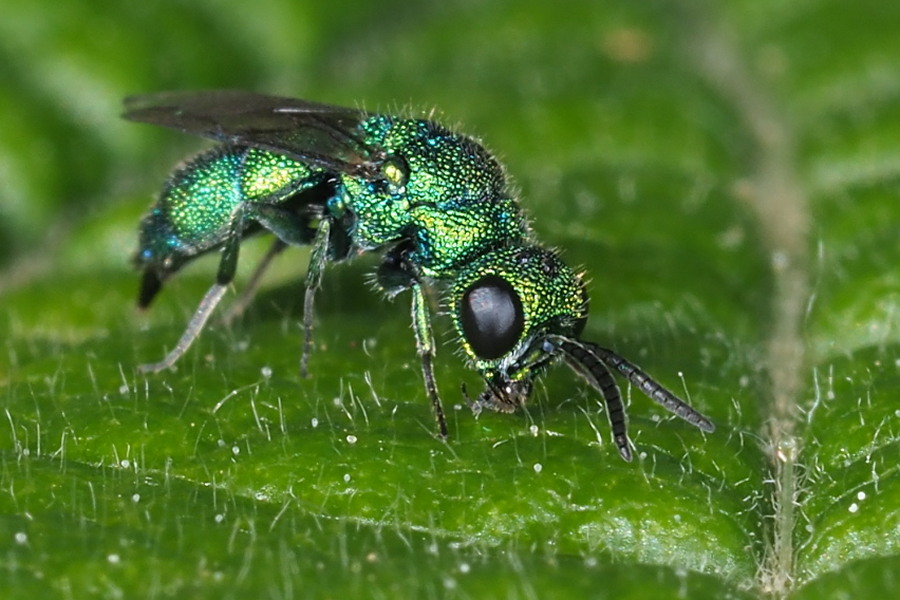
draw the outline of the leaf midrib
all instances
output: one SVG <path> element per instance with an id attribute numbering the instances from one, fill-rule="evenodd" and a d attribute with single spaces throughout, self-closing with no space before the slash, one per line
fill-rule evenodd
<path id="1" fill-rule="evenodd" d="M 767 92 L 767 86 L 751 71 L 734 37 L 708 4 L 701 15 L 679 0 L 679 7 L 692 23 L 681 31 L 691 31 L 691 37 L 683 42 L 701 74 L 730 104 L 746 125 L 756 152 L 755 162 L 748 167 L 749 193 L 746 204 L 757 223 L 770 265 L 774 288 L 769 309 L 771 323 L 765 339 L 764 363 L 769 382 L 763 445 L 772 473 L 760 473 L 760 482 L 772 491 L 770 516 L 774 524 L 766 533 L 763 555 L 758 558 L 758 589 L 780 599 L 787 595 L 795 578 L 795 552 L 793 534 L 796 522 L 794 506 L 800 490 L 796 467 L 802 449 L 794 431 L 799 419 L 798 400 L 808 353 L 802 334 L 802 324 L 810 293 L 808 235 L 811 219 L 807 194 L 796 169 L 795 136 L 786 117 Z"/>

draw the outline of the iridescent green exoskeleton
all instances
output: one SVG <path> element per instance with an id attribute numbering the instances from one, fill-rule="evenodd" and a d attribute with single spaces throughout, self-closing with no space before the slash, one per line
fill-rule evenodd
<path id="1" fill-rule="evenodd" d="M 426 287 L 439 287 L 466 356 L 486 381 L 486 389 L 470 404 L 476 412 L 484 408 L 511 412 L 527 400 L 536 377 L 560 357 L 602 395 L 620 456 L 632 459 L 621 395 L 610 371 L 618 372 L 667 409 L 705 431 L 714 431 L 711 422 L 631 363 L 616 354 L 579 338 L 587 318 L 587 297 L 580 276 L 534 240 L 500 165 L 480 144 L 428 120 L 397 117 L 297 100 L 235 91 L 165 93 L 127 98 L 125 118 L 205 136 L 220 143 L 177 169 L 140 226 L 140 247 L 133 260 L 144 271 L 138 305 L 148 307 L 166 279 L 191 259 L 216 250 L 221 256 L 216 281 L 205 295 L 180 340 L 162 361 L 140 366 L 145 373 L 171 367 L 195 340 L 234 277 L 242 238 L 262 230 L 273 233 L 276 241 L 248 285 L 252 288 L 273 255 L 292 245 L 312 245 L 303 316 L 305 339 L 300 371 L 306 376 L 312 336 L 313 304 L 325 264 L 372 250 L 383 253 L 375 280 L 389 297 L 410 290 L 412 322 L 426 386 L 443 439 L 448 433 L 433 373 L 434 344 Z"/>

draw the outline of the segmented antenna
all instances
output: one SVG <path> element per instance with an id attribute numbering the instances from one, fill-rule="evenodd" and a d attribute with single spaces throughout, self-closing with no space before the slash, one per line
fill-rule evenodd
<path id="1" fill-rule="evenodd" d="M 711 433 L 716 429 L 711 421 L 652 378 L 637 366 L 614 352 L 600 347 L 588 342 L 579 342 L 585 346 L 591 348 L 598 358 L 624 376 L 647 396 L 677 416 L 706 432 Z"/>
<path id="2" fill-rule="evenodd" d="M 593 345 L 578 341 L 562 339 L 560 345 L 567 363 L 574 371 L 580 375 L 593 387 L 601 393 L 606 405 L 608 418 L 615 443 L 622 458 L 630 462 L 632 458 L 630 443 L 627 433 L 627 425 L 626 416 L 620 390 L 611 373 L 604 362 L 601 355 L 593 352 Z"/>
<path id="3" fill-rule="evenodd" d="M 553 336 L 552 341 L 563 351 L 567 364 L 577 373 L 587 380 L 589 384 L 600 392 L 606 404 L 608 417 L 615 442 L 623 459 L 630 461 L 632 457 L 629 439 L 627 435 L 627 421 L 620 390 L 609 369 L 614 370 L 627 379 L 648 397 L 682 419 L 708 433 L 712 433 L 715 428 L 712 422 L 655 380 L 636 365 L 610 350 L 585 341 Z"/>

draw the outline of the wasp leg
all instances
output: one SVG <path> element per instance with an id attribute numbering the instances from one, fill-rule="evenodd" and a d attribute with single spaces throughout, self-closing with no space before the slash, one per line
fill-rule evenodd
<path id="1" fill-rule="evenodd" d="M 435 380 L 433 368 L 433 360 L 435 353 L 435 345 L 431 325 L 430 313 L 423 287 L 415 267 L 407 258 L 411 243 L 401 243 L 386 253 L 376 275 L 377 281 L 389 296 L 393 297 L 405 289 L 410 289 L 412 294 L 411 317 L 416 340 L 417 352 L 420 357 L 426 392 L 431 401 L 438 427 L 440 438 L 445 439 L 449 436 L 442 405 Z"/>
<path id="2" fill-rule="evenodd" d="M 142 373 L 149 373 L 158 372 L 173 366 L 177 361 L 188 349 L 201 332 L 212 313 L 223 297 L 229 284 L 233 280 L 236 270 L 243 227 L 243 211 L 239 210 L 235 214 L 230 225 L 229 234 L 222 249 L 222 255 L 217 273 L 216 283 L 211 286 L 204 296 L 175 347 L 160 362 L 143 364 L 138 366 L 138 371 Z"/>
<path id="3" fill-rule="evenodd" d="M 315 295 L 321 284 L 322 272 L 327 261 L 330 241 L 331 221 L 324 218 L 319 224 L 313 244 L 310 261 L 306 277 L 306 287 L 304 297 L 303 323 L 304 331 L 304 342 L 300 365 L 300 372 L 302 377 L 308 377 L 308 364 L 313 344 L 312 339 L 314 312 L 314 303 Z"/>
<path id="4" fill-rule="evenodd" d="M 273 232 L 284 245 L 306 245 L 312 243 L 312 251 L 306 277 L 306 285 L 303 317 L 304 341 L 300 364 L 301 377 L 308 377 L 308 364 L 313 345 L 312 340 L 315 295 L 321 285 L 322 271 L 331 253 L 331 240 L 332 223 L 331 218 L 319 215 L 315 216 L 316 210 L 304 213 L 287 210 L 271 205 L 254 206 L 254 218 L 267 229 Z M 317 220 L 317 226 L 312 224 Z"/>
<path id="5" fill-rule="evenodd" d="M 235 319 L 241 316 L 253 300 L 259 287 L 263 275 L 270 265 L 275 257 L 279 254 L 287 247 L 287 243 L 277 237 L 265 255 L 256 268 L 249 281 L 236 301 L 231 305 L 223 316 L 221 322 L 225 325 L 229 325 Z"/>
<path id="6" fill-rule="evenodd" d="M 448 431 L 444 414 L 433 372 L 433 358 L 435 354 L 435 346 L 431 327 L 430 316 L 424 292 L 420 283 L 416 282 L 412 287 L 412 319 L 416 338 L 417 350 L 422 362 L 422 370 L 427 393 L 431 401 L 437 422 L 440 437 L 445 440 L 448 436 Z"/>
<path id="7" fill-rule="evenodd" d="M 227 289 L 227 285 L 217 283 L 209 288 L 175 347 L 159 362 L 142 364 L 138 366 L 138 371 L 142 373 L 152 373 L 161 371 L 174 365 L 181 356 L 185 353 L 204 327 L 211 314 L 222 298 Z"/>

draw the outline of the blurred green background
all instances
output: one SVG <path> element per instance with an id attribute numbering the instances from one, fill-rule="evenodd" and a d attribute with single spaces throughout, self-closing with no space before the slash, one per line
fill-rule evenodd
<path id="1" fill-rule="evenodd" d="M 864 598 L 897 596 L 900 546 L 900 328 L 900 156 L 900 3 L 877 1 L 673 1 L 365 3 L 345 1 L 35 2 L 5 0 L 0 33 L 0 407 L 0 597 L 53 597 L 694 598 Z M 129 267 L 138 221 L 176 162 L 206 146 L 203 141 L 119 119 L 122 96 L 161 89 L 240 88 L 380 111 L 425 114 L 483 140 L 505 162 L 539 237 L 589 274 L 593 313 L 584 336 L 632 358 L 717 421 L 717 433 L 705 436 L 627 388 L 636 462 L 619 461 L 598 398 L 563 366 L 543 380 L 526 414 L 473 416 L 462 405 L 459 383 L 478 390 L 478 377 L 460 360 L 445 320 L 436 319 L 438 377 L 452 428 L 449 444 L 436 441 L 409 325 L 407 297 L 387 303 L 365 282 L 378 257 L 328 267 L 319 306 L 312 379 L 297 376 L 305 248 L 282 255 L 250 312 L 235 325 L 212 324 L 176 370 L 144 378 L 134 368 L 170 349 L 215 273 L 215 260 L 197 261 L 172 281 L 147 316 L 133 310 L 138 276 Z M 238 290 L 267 244 L 255 239 L 243 251 Z"/>

